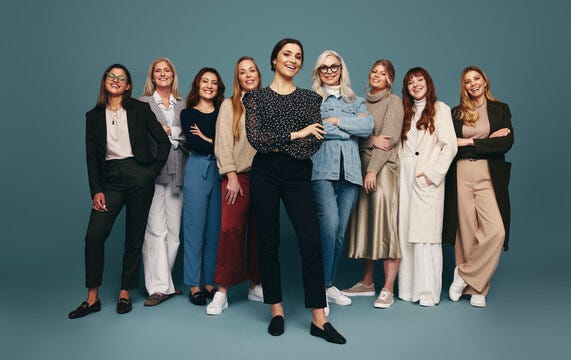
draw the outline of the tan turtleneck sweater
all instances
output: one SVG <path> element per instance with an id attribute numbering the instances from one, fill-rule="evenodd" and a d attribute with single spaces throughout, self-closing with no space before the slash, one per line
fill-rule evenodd
<path id="1" fill-rule="evenodd" d="M 404 111 L 401 99 L 397 96 L 391 93 L 391 89 L 387 89 L 375 94 L 367 93 L 365 104 L 367 108 L 374 120 L 374 128 L 372 134 L 368 137 L 359 141 L 360 150 L 365 152 L 368 156 L 364 156 L 364 161 L 362 167 L 364 173 L 371 171 L 376 175 L 388 160 L 398 163 L 398 144 L 400 143 L 403 124 Z M 375 148 L 371 138 L 382 134 L 391 136 L 391 150 L 387 151 Z"/>

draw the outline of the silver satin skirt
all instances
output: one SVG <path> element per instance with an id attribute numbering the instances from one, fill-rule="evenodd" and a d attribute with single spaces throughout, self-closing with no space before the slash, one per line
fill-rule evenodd
<path id="1" fill-rule="evenodd" d="M 398 207 L 399 185 L 399 165 L 388 161 L 377 175 L 377 190 L 368 194 L 361 189 L 357 203 L 354 207 L 347 232 L 347 257 L 352 258 L 363 258 L 373 260 L 389 258 L 394 259 L 401 258 L 401 251 L 398 236 Z"/>

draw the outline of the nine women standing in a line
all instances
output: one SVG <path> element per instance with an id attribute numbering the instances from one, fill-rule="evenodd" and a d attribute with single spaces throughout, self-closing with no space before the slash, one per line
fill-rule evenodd
<path id="1" fill-rule="evenodd" d="M 149 296 L 143 305 L 148 306 L 156 306 L 175 294 L 181 294 L 180 290 L 176 290 L 174 286 L 171 273 L 175 262 L 180 242 L 179 237 L 183 197 L 182 192 L 185 156 L 180 145 L 182 130 L 180 123 L 180 113 L 185 107 L 179 91 L 177 73 L 174 64 L 167 58 L 159 57 L 154 59 L 149 67 L 143 94 L 139 99 L 149 104 L 152 111 L 168 136 L 171 144 L 170 150 L 166 165 L 155 179 L 155 188 L 153 200 L 149 213 L 144 243 L 142 248 L 145 283 Z"/>
<path id="2" fill-rule="evenodd" d="M 365 139 L 360 140 L 360 150 L 362 169 L 364 176 L 364 185 L 359 195 L 358 203 L 353 212 L 349 234 L 348 258 L 364 258 L 364 271 L 362 279 L 350 288 L 343 290 L 346 296 L 375 296 L 374 273 L 376 261 L 382 258 L 385 277 L 384 284 L 374 304 L 375 308 L 388 308 L 394 303 L 394 285 L 399 267 L 401 255 L 398 233 L 399 183 L 399 149 L 402 131 L 404 113 L 401 98 L 391 93 L 395 75 L 395 70 L 390 60 L 382 59 L 374 62 L 369 74 L 369 89 L 365 103 L 374 120 L 373 134 Z"/>
<path id="3" fill-rule="evenodd" d="M 216 69 L 205 67 L 198 72 L 193 81 L 186 103 L 186 109 L 181 112 L 181 121 L 183 133 L 186 137 L 191 154 L 190 154 L 185 167 L 183 211 L 184 261 L 184 283 L 190 286 L 190 292 L 189 299 L 192 304 L 201 306 L 206 305 L 206 298 L 212 299 L 216 290 L 214 279 L 220 224 L 221 190 L 220 178 L 214 153 L 215 130 L 219 107 L 224 99 L 224 84 Z M 204 277 L 205 289 L 201 290 L 201 270 L 204 258 Z"/>
<path id="4" fill-rule="evenodd" d="M 351 299 L 343 294 L 333 285 L 336 271 L 342 253 L 345 235 L 350 215 L 363 182 L 359 152 L 358 140 L 369 135 L 373 128 L 373 120 L 366 107 L 362 98 L 356 96 L 350 85 L 349 71 L 342 57 L 334 50 L 327 50 L 318 56 L 312 74 L 313 90 L 322 97 L 321 114 L 325 133 L 323 143 L 319 149 L 311 158 L 313 163 L 312 184 L 317 206 L 324 266 L 327 301 L 340 305 L 351 305 Z"/>
<path id="5" fill-rule="evenodd" d="M 511 163 L 505 161 L 505 155 L 513 145 L 514 138 L 509 107 L 492 96 L 490 89 L 490 81 L 482 70 L 474 66 L 469 66 L 462 71 L 460 82 L 460 104 L 452 112 L 459 151 L 448 173 L 446 185 L 446 202 L 444 224 L 444 241 L 454 244 L 456 264 L 453 281 L 449 289 L 449 296 L 452 301 L 458 301 L 463 293 L 471 295 L 470 304 L 476 307 L 485 307 L 491 278 L 497 267 L 502 247 L 508 248 L 510 209 L 508 189 Z"/>
<path id="6" fill-rule="evenodd" d="M 216 135 L 215 152 L 219 173 L 223 176 L 222 183 L 221 226 L 216 263 L 215 281 L 219 286 L 212 302 L 208 305 L 206 312 L 211 315 L 219 314 L 228 307 L 227 294 L 228 287 L 248 279 L 250 280 L 248 298 L 255 301 L 263 301 L 263 294 L 259 276 L 257 244 L 254 227 L 254 218 L 251 209 L 250 186 L 250 177 L 249 172 L 252 166 L 252 161 L 256 152 L 247 140 L 245 126 L 245 111 L 242 101 L 243 95 L 252 90 L 260 89 L 262 81 L 260 72 L 253 58 L 245 56 L 238 59 L 234 73 L 233 97 L 222 101 L 216 126 Z"/>
<path id="7" fill-rule="evenodd" d="M 102 283 L 104 260 L 104 244 L 121 209 L 126 206 L 126 231 L 120 292 L 116 308 L 116 313 L 123 314 L 130 312 L 132 308 L 130 290 L 138 286 L 141 258 L 141 249 L 144 241 L 145 229 L 154 191 L 154 179 L 160 172 L 168 157 L 170 145 L 168 137 L 147 104 L 131 98 L 132 88 L 131 76 L 126 67 L 120 64 L 113 64 L 104 71 L 100 84 L 100 91 L 96 106 L 86 114 L 86 158 L 90 190 L 93 201 L 91 214 L 85 240 L 85 260 L 87 299 L 67 316 L 71 319 L 78 318 L 100 311 L 99 288 Z M 149 136 L 154 140 L 157 146 L 155 156 L 150 149 Z"/>
<path id="8" fill-rule="evenodd" d="M 271 70 L 276 73 L 269 87 L 247 93 L 243 99 L 246 112 L 246 131 L 248 140 L 257 151 L 252 165 L 251 178 L 252 204 L 256 221 L 256 232 L 259 245 L 259 260 L 265 303 L 271 304 L 272 318 L 267 331 L 275 337 L 284 333 L 284 313 L 282 305 L 281 276 L 279 257 L 279 216 L 281 199 L 294 226 L 301 254 L 305 296 L 305 306 L 312 309 L 311 335 L 318 336 L 335 343 L 342 343 L 346 341 L 328 321 L 324 311 L 326 304 L 323 263 L 316 206 L 311 185 L 312 164 L 310 158 L 321 146 L 324 133 L 320 113 L 321 98 L 314 92 L 296 87 L 293 80 L 303 65 L 303 46 L 298 40 L 288 38 L 280 40 L 274 47 L 270 59 Z"/>
<path id="9" fill-rule="evenodd" d="M 404 77 L 402 92 L 404 108 L 404 120 L 400 161 L 400 177 L 399 238 L 402 256 L 399 271 L 399 298 L 408 301 L 419 301 L 420 306 L 433 306 L 439 303 L 442 283 L 442 247 L 441 249 L 445 177 L 448 169 L 458 149 L 449 106 L 437 100 L 433 79 L 425 69 L 417 67 L 409 70 Z"/>

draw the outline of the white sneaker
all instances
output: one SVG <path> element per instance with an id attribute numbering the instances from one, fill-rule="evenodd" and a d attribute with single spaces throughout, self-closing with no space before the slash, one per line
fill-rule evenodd
<path id="1" fill-rule="evenodd" d="M 329 301 L 338 305 L 346 306 L 351 304 L 351 302 L 352 302 L 350 298 L 342 294 L 341 291 L 334 286 L 332 286 L 326 289 L 326 296 Z"/>
<path id="2" fill-rule="evenodd" d="M 214 294 L 214 295 L 213 299 L 207 307 L 205 312 L 209 315 L 216 315 L 221 314 L 223 310 L 227 309 L 228 307 L 227 297 L 225 293 L 218 291 Z"/>
<path id="3" fill-rule="evenodd" d="M 436 305 L 436 304 L 433 299 L 429 296 L 421 296 L 420 300 L 419 301 L 419 305 L 425 307 L 432 307 Z"/>
<path id="4" fill-rule="evenodd" d="M 471 294 L 470 305 L 471 305 L 475 307 L 479 307 L 482 308 L 486 306 L 486 300 L 484 295 L 478 294 L 473 294 L 472 296 Z"/>
<path id="5" fill-rule="evenodd" d="M 326 296 L 326 307 L 324 308 L 325 316 L 328 317 L 330 313 L 329 301 L 328 300 Z"/>
<path id="6" fill-rule="evenodd" d="M 449 289 L 449 296 L 451 300 L 455 302 L 459 300 L 462 295 L 464 289 L 466 288 L 467 284 L 460 276 L 458 272 L 458 267 L 455 267 L 454 272 L 453 281 Z"/>
<path id="7" fill-rule="evenodd" d="M 253 288 L 249 288 L 248 294 L 248 298 L 249 300 L 263 302 L 263 289 L 261 285 L 259 284 Z"/>
<path id="8" fill-rule="evenodd" d="M 394 302 L 394 294 L 393 294 L 387 290 L 383 289 L 382 289 L 377 299 L 374 303 L 374 307 L 377 308 L 389 309 L 391 306 Z"/>

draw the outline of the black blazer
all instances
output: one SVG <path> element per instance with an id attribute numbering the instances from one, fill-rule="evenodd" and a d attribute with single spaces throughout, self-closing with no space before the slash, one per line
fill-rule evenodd
<path id="1" fill-rule="evenodd" d="M 159 174 L 167 159 L 171 145 L 167 135 L 147 103 L 132 99 L 130 105 L 126 107 L 129 137 L 133 154 L 136 160 L 149 168 L 155 177 Z M 103 191 L 105 176 L 106 138 L 107 134 L 105 107 L 97 106 L 86 113 L 86 159 L 91 196 Z M 148 139 L 150 135 L 157 145 L 156 158 L 152 153 Z"/>
<path id="2" fill-rule="evenodd" d="M 508 249 L 510 221 L 510 205 L 508 189 L 511 169 L 511 163 L 505 161 L 505 155 L 512 147 L 514 140 L 514 133 L 511 122 L 511 113 L 508 104 L 487 100 L 487 110 L 490 123 L 490 134 L 501 128 L 510 128 L 510 133 L 504 137 L 480 139 L 474 139 L 474 146 L 467 146 L 459 147 L 458 152 L 446 175 L 443 241 L 454 245 L 458 224 L 457 171 L 456 167 L 458 159 L 477 157 L 487 159 L 492 182 L 505 230 L 504 250 Z M 452 112 L 454 126 L 457 137 L 462 139 L 462 131 L 463 121 L 456 118 L 454 108 Z"/>

